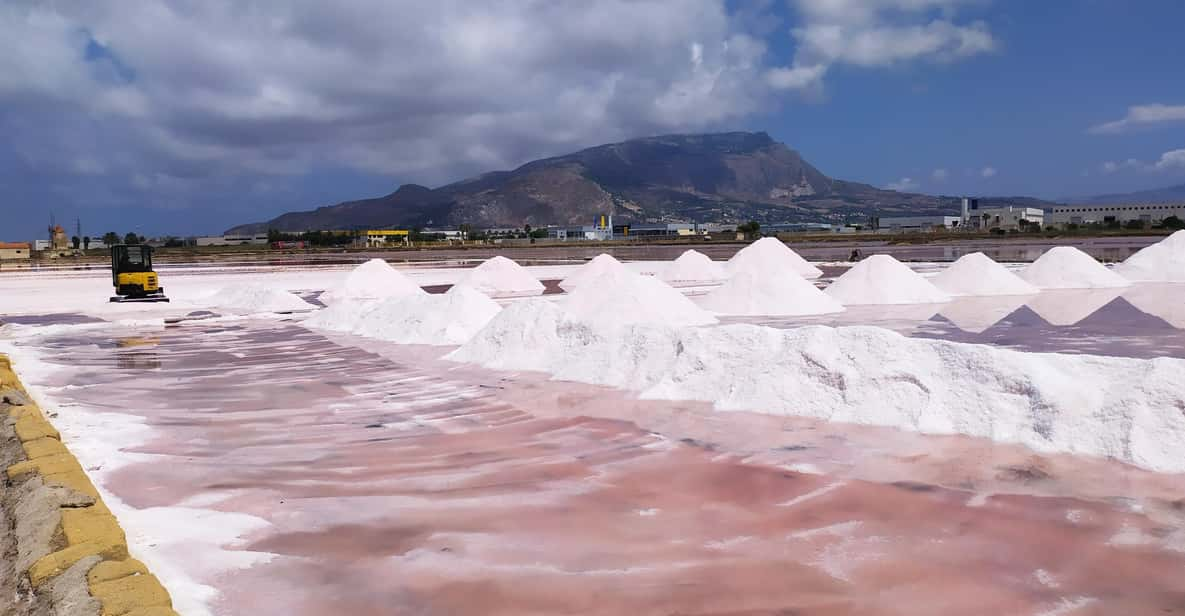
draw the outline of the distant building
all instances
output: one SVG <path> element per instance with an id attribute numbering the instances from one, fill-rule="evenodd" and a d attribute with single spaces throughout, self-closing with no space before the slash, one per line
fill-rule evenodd
<path id="1" fill-rule="evenodd" d="M 1040 226 L 1044 226 L 1044 210 L 1039 208 L 1012 206 L 988 208 L 978 209 L 966 222 L 967 228 L 982 230 L 1000 229 L 1005 231 L 1020 230 L 1024 227 L 1028 227 L 1030 223 Z"/>
<path id="2" fill-rule="evenodd" d="M 0 242 L 0 260 L 28 260 L 31 256 L 31 245 L 28 243 L 14 242 Z"/>
<path id="3" fill-rule="evenodd" d="M 1185 220 L 1185 202 L 1175 204 L 1115 205 L 1076 205 L 1053 208 L 1049 222 L 1053 225 L 1108 223 L 1116 222 L 1120 224 L 1135 220 L 1147 223 L 1158 223 L 1171 216 Z"/>
<path id="4" fill-rule="evenodd" d="M 961 220 L 960 216 L 945 216 L 940 215 L 936 216 L 881 217 L 877 221 L 876 228 L 881 231 L 900 232 L 928 232 L 939 231 L 957 228 Z"/>
<path id="5" fill-rule="evenodd" d="M 198 237 L 194 238 L 196 246 L 223 246 L 246 245 L 264 245 L 268 244 L 268 236 L 265 232 L 261 234 L 231 234 L 219 236 L 214 236 Z"/>
<path id="6" fill-rule="evenodd" d="M 382 229 L 384 230 L 367 230 L 365 233 L 365 243 L 368 248 L 376 248 L 390 246 L 395 244 L 406 245 L 409 243 L 410 231 L 408 230 Z"/>
<path id="7" fill-rule="evenodd" d="M 55 251 L 64 250 L 68 250 L 72 247 L 64 229 L 59 225 L 53 225 L 48 228 L 50 239 L 50 249 Z"/>

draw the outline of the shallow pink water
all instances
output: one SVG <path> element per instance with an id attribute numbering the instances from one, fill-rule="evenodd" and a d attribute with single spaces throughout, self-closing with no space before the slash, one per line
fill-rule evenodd
<path id="1" fill-rule="evenodd" d="M 111 476 L 105 487 L 134 507 L 166 505 L 219 490 L 229 496 L 215 508 L 258 515 L 273 524 L 245 547 L 277 554 L 269 563 L 205 580 L 223 593 L 215 607 L 219 614 L 675 614 L 1185 614 L 1185 477 L 1152 474 L 1106 460 L 1035 455 L 1024 449 L 970 438 L 940 437 L 747 413 L 718 413 L 701 404 L 641 401 L 604 388 L 546 381 L 538 375 L 489 372 L 437 361 L 443 350 L 325 337 L 292 325 L 248 322 L 228 326 L 191 323 L 122 342 L 109 331 L 43 341 L 45 359 L 72 366 L 68 384 L 90 386 L 59 391 L 59 401 L 97 410 L 125 409 L 146 418 L 159 437 L 137 449 L 177 461 L 129 465 Z"/>

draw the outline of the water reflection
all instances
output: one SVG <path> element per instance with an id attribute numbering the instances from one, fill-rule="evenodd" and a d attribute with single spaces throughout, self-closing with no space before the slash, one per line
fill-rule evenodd
<path id="1" fill-rule="evenodd" d="M 1123 292 L 1123 298 L 1142 312 L 1157 317 L 1173 327 L 1180 329 L 1185 329 L 1185 284 L 1137 284 Z"/>
<path id="2" fill-rule="evenodd" d="M 1031 301 L 1031 296 L 992 296 L 990 297 L 967 297 L 957 298 L 950 303 L 942 307 L 939 314 L 961 330 L 972 333 L 982 333 L 1015 312 L 1024 305 L 1026 301 Z"/>
<path id="3" fill-rule="evenodd" d="M 1076 324 L 1110 303 L 1121 294 L 1122 289 L 1061 289 L 1044 291 L 1031 297 L 1025 304 L 1049 324 L 1059 326 L 1067 326 Z"/>

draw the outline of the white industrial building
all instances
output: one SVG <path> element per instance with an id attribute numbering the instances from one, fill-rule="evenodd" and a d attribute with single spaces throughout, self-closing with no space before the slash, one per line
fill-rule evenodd
<path id="1" fill-rule="evenodd" d="M 951 216 L 938 215 L 934 216 L 881 217 L 877 222 L 876 228 L 881 231 L 902 232 L 923 232 L 938 231 L 956 228 L 960 223 L 960 216 Z"/>
<path id="2" fill-rule="evenodd" d="M 197 246 L 222 246 L 245 245 L 259 245 L 268 243 L 268 236 L 266 232 L 261 234 L 226 235 L 220 236 L 198 237 L 195 240 Z"/>
<path id="3" fill-rule="evenodd" d="M 1147 223 L 1158 223 L 1171 216 L 1185 220 L 1185 203 L 1170 204 L 1118 205 L 1076 205 L 1053 208 L 1050 223 L 1056 225 L 1076 224 L 1109 223 L 1116 222 L 1120 224 L 1135 220 Z"/>
<path id="4" fill-rule="evenodd" d="M 1045 219 L 1044 209 L 1012 206 L 995 207 L 974 210 L 964 224 L 970 229 L 988 230 L 999 229 L 1007 231 L 1016 230 L 1022 230 L 1032 224 L 1044 227 Z"/>

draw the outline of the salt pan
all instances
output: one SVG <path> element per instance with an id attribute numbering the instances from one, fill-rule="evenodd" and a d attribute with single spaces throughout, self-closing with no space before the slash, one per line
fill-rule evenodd
<path id="1" fill-rule="evenodd" d="M 1116 266 L 1113 271 L 1129 280 L 1153 282 L 1185 282 L 1185 230 L 1179 230 L 1160 242 L 1144 248 L 1132 255 L 1122 263 Z"/>
<path id="2" fill-rule="evenodd" d="M 826 293 L 845 305 L 942 303 L 951 300 L 949 296 L 907 266 L 888 255 L 873 255 L 859 262 L 825 289 Z"/>
<path id="3" fill-rule="evenodd" d="M 491 297 L 517 297 L 543 294 L 545 286 L 524 268 L 511 259 L 498 255 L 483 262 L 461 279 L 460 284 L 470 287 Z"/>
<path id="4" fill-rule="evenodd" d="M 756 271 L 767 271 L 773 268 L 793 271 L 807 279 L 816 278 L 822 275 L 822 270 L 809 263 L 784 243 L 776 238 L 766 237 L 758 240 L 737 252 L 727 263 L 727 270 L 733 273 L 746 270 Z"/>
<path id="5" fill-rule="evenodd" d="M 699 303 L 706 309 L 720 314 L 754 316 L 795 316 L 825 314 L 844 311 L 844 307 L 836 300 L 824 293 L 805 279 L 790 271 L 785 271 L 779 274 L 760 276 L 748 271 L 740 271 L 732 278 L 702 298 Z"/>
<path id="6" fill-rule="evenodd" d="M 931 283 L 952 296 L 980 296 L 1025 295 L 1038 293 L 1040 289 L 1020 278 L 981 252 L 976 252 L 962 256 L 949 267 L 930 279 Z"/>
<path id="7" fill-rule="evenodd" d="M 1021 278 L 1042 289 L 1097 288 L 1114 288 L 1130 286 L 1130 282 L 1107 268 L 1085 252 L 1070 246 L 1058 246 L 1049 250 L 1018 274 Z"/>
<path id="8" fill-rule="evenodd" d="M 713 284 L 729 277 L 723 265 L 712 260 L 704 254 L 694 250 L 688 250 L 683 253 L 662 271 L 662 279 L 670 284 L 677 286 L 683 286 L 699 284 Z"/>
<path id="9" fill-rule="evenodd" d="M 326 291 L 319 299 L 326 304 L 345 299 L 381 299 L 426 293 L 416 283 L 381 259 L 371 259 L 352 270 L 339 285 Z"/>

